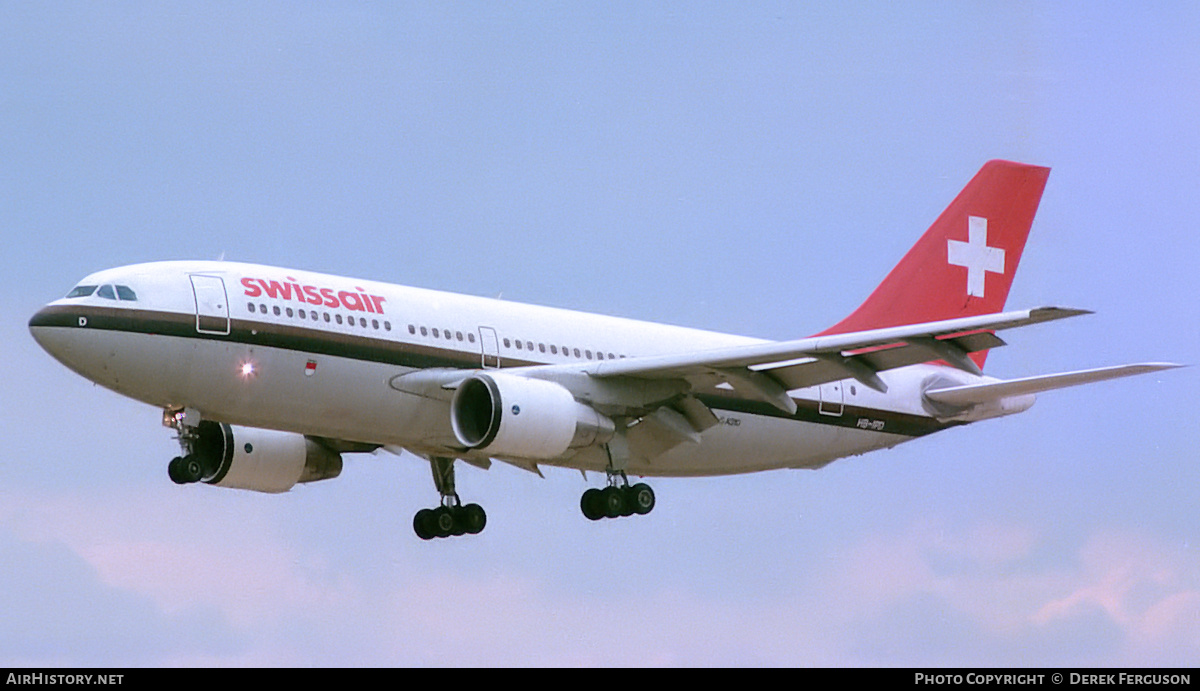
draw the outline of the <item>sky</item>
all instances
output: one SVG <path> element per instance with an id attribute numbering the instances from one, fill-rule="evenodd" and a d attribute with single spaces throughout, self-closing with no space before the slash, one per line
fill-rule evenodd
<path id="1" fill-rule="evenodd" d="M 1200 194 L 1200 11 L 1194 3 L 373 3 L 32 3 L 0 0 L 0 349 L 7 363 L 0 398 L 0 665 L 163 666 L 1127 666 L 1192 665 L 1200 658 L 1200 426 L 1195 417 L 1200 375 Z M 579 513 L 579 495 L 602 478 L 548 467 L 545 480 L 510 466 L 458 471 L 459 493 L 487 508 L 488 528 L 476 537 L 421 542 L 412 532 L 412 513 L 437 501 L 428 465 L 412 456 L 348 455 L 342 477 L 275 496 L 169 482 L 165 466 L 179 448 L 155 409 L 91 384 L 44 354 L 28 334 L 28 317 L 91 271 L 143 261 L 224 257 L 776 339 L 817 333 L 855 308 L 985 161 L 999 157 L 1053 168 L 1007 308 L 1062 304 L 1096 314 L 1010 332 L 986 363 L 988 375 L 1015 377 L 1131 362 L 1175 361 L 1192 367 L 1044 394 L 1028 413 L 955 429 L 813 471 L 776 471 L 737 477 L 651 480 L 659 502 L 649 516 L 591 523 Z"/>

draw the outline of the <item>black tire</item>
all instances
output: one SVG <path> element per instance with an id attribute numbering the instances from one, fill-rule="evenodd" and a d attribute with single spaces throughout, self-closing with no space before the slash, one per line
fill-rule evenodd
<path id="1" fill-rule="evenodd" d="M 435 536 L 442 538 L 450 536 L 454 531 L 457 522 L 451 510 L 444 506 L 433 510 L 432 530 Z"/>
<path id="2" fill-rule="evenodd" d="M 595 488 L 590 488 L 583 493 L 580 504 L 582 512 L 587 519 L 594 521 L 604 517 L 604 513 L 602 503 L 602 494 L 600 490 Z"/>
<path id="3" fill-rule="evenodd" d="M 434 537 L 432 516 L 433 511 L 429 509 L 421 509 L 415 514 L 413 522 L 414 531 L 421 540 L 429 540 Z"/>
<path id="4" fill-rule="evenodd" d="M 634 497 L 632 487 L 628 486 L 625 486 L 620 488 L 622 503 L 620 514 L 621 517 L 627 517 L 634 514 Z"/>
<path id="5" fill-rule="evenodd" d="M 454 536 L 463 536 L 467 531 L 465 520 L 464 507 L 457 506 L 450 509 L 450 514 L 453 519 L 453 525 L 449 533 Z"/>
<path id="6" fill-rule="evenodd" d="M 182 457 L 175 457 L 168 463 L 168 474 L 170 479 L 176 484 L 182 485 L 187 483 L 182 474 Z"/>
<path id="7" fill-rule="evenodd" d="M 648 514 L 654 507 L 656 499 L 653 491 L 650 486 L 644 483 L 639 483 L 630 488 L 629 501 L 632 507 L 634 513 L 641 515 Z"/>
<path id="8" fill-rule="evenodd" d="M 602 503 L 604 515 L 610 518 L 615 518 L 622 515 L 626 504 L 623 493 L 620 488 L 611 486 L 602 490 Z"/>
<path id="9" fill-rule="evenodd" d="M 486 525 L 487 520 L 485 511 L 480 505 L 472 503 L 463 507 L 459 517 L 465 529 L 465 532 L 472 535 L 480 533 Z"/>
<path id="10" fill-rule="evenodd" d="M 180 468 L 180 475 L 185 483 L 192 483 L 199 482 L 203 477 L 203 465 L 200 460 L 194 455 L 189 454 L 181 459 Z"/>

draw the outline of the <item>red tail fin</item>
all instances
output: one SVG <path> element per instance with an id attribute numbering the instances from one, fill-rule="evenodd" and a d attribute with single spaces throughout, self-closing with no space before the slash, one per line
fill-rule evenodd
<path id="1" fill-rule="evenodd" d="M 1049 173 L 1049 168 L 998 160 L 987 162 L 861 306 L 839 323 L 817 335 L 827 335 L 993 313 L 1002 311 Z M 986 353 L 976 353 L 972 356 L 981 367 Z"/>

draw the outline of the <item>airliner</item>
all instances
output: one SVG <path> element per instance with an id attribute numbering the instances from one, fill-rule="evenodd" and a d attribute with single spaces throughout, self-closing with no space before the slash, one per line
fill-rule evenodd
<path id="1" fill-rule="evenodd" d="M 987 352 L 1005 344 L 998 332 L 1080 315 L 1088 311 L 1054 306 L 1004 312 L 1005 302 L 1048 177 L 1049 168 L 1004 161 L 987 162 L 860 307 L 835 325 L 807 338 L 774 341 L 256 264 L 216 261 L 164 261 L 98 271 L 37 312 L 29 323 L 32 335 L 51 356 L 93 382 L 161 409 L 164 425 L 175 430 L 182 452 L 167 464 L 170 480 L 275 493 L 341 474 L 343 453 L 403 450 L 428 461 L 440 503 L 416 512 L 412 526 L 421 539 L 480 533 L 488 519 L 479 504 L 462 502 L 455 488 L 455 462 L 486 468 L 499 461 L 539 474 L 545 465 L 604 473 L 605 484 L 582 492 L 581 511 L 590 520 L 647 514 L 657 501 L 647 477 L 717 475 L 824 466 L 836 459 L 892 446 L 955 426 L 1025 411 L 1041 391 L 1179 367 L 1172 363 L 1142 363 L 1002 380 L 982 374 Z"/>

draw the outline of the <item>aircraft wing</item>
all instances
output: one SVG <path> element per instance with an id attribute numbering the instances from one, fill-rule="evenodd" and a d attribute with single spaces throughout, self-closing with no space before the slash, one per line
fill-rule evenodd
<path id="1" fill-rule="evenodd" d="M 583 373 L 599 379 L 683 380 L 707 384 L 724 381 L 741 393 L 770 403 L 790 414 L 796 411 L 796 403 L 787 395 L 787 391 L 851 377 L 878 391 L 887 391 L 877 372 L 938 359 L 977 375 L 981 371 L 966 355 L 1005 344 L 991 332 L 1091 313 L 1085 310 L 1052 307 L 1038 308 L 848 333 L 695 352 L 604 361 L 582 364 L 536 366 L 511 370 L 528 376 L 553 378 L 557 373 Z"/>

